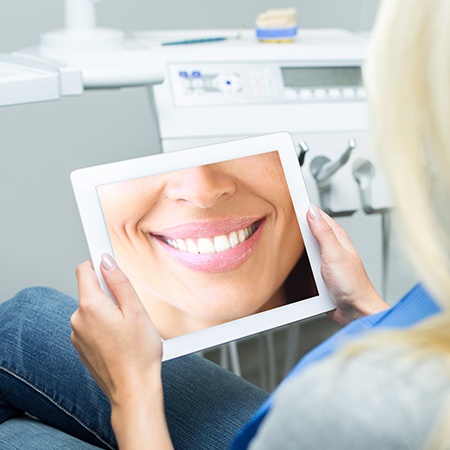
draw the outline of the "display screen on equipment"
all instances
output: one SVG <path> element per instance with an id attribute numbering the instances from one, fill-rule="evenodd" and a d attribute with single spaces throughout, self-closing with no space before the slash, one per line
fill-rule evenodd
<path id="1" fill-rule="evenodd" d="M 297 88 L 306 87 L 304 88 L 327 87 L 359 86 L 362 84 L 361 69 L 359 66 L 353 66 L 349 67 L 281 67 L 285 87 Z"/>

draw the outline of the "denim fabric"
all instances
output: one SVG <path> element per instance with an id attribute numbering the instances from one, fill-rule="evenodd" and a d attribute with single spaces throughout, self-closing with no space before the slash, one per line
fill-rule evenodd
<path id="1" fill-rule="evenodd" d="M 50 449 L 52 440 L 63 442 L 67 438 L 67 444 L 54 448 L 88 449 L 85 443 L 102 448 L 117 448 L 110 422 L 110 404 L 80 360 L 70 341 L 70 317 L 77 306 L 77 301 L 54 290 L 46 288 L 31 288 L 21 292 L 11 300 L 0 304 L 0 443 L 8 441 L 8 448 L 44 450 Z M 228 448 L 235 434 L 250 418 L 267 397 L 266 393 L 242 379 L 198 356 L 192 355 L 163 363 L 163 382 L 166 414 L 170 432 L 175 448 L 184 449 L 208 450 Z M 22 418 L 24 412 L 38 418 L 40 422 Z M 75 441 L 72 436 L 84 442 Z"/>
<path id="2" fill-rule="evenodd" d="M 45 424 L 30 417 L 21 417 L 8 420 L 0 426 L 0 449 L 11 450 L 98 450 L 99 447 L 93 446 L 55 428 Z"/>

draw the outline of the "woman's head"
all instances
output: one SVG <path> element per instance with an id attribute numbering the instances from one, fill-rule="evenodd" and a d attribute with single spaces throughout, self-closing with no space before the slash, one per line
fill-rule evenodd
<path id="1" fill-rule="evenodd" d="M 382 155 L 391 184 L 400 221 L 401 235 L 405 237 L 406 247 L 412 260 L 428 287 L 445 306 L 450 306 L 450 63 L 450 2 L 446 0 L 384 0 L 374 28 L 365 75 L 373 115 L 374 131 L 373 141 L 377 151 Z"/>
<path id="2" fill-rule="evenodd" d="M 115 255 L 119 264 L 127 274 L 150 312 L 165 304 L 181 310 L 188 315 L 211 323 L 227 321 L 280 305 L 280 288 L 304 251 L 302 239 L 278 154 L 273 152 L 143 178 L 100 187 L 98 191 Z"/>

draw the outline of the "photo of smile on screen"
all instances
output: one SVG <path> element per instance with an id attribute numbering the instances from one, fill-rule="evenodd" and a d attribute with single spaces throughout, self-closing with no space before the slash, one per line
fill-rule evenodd
<path id="1" fill-rule="evenodd" d="M 132 284 L 164 341 L 164 360 L 223 343 L 326 311 L 334 307 L 320 277 L 320 255 L 306 223 L 305 215 L 309 202 L 291 136 L 285 133 L 276 133 L 171 153 L 152 156 L 78 170 L 72 174 L 72 180 L 93 263 L 103 287 L 107 291 L 98 269 L 102 253 L 111 253 Z"/>

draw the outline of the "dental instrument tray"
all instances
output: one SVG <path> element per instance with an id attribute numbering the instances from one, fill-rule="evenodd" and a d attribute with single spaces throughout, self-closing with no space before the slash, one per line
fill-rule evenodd
<path id="1" fill-rule="evenodd" d="M 163 359 L 167 360 L 215 346 L 317 315 L 335 308 L 320 274 L 321 257 L 318 246 L 306 223 L 306 212 L 310 203 L 292 138 L 288 133 L 280 132 L 80 169 L 71 173 L 71 180 L 93 265 L 103 290 L 112 297 L 100 272 L 101 256 L 106 253 L 111 254 L 128 277 L 163 339 Z"/>

